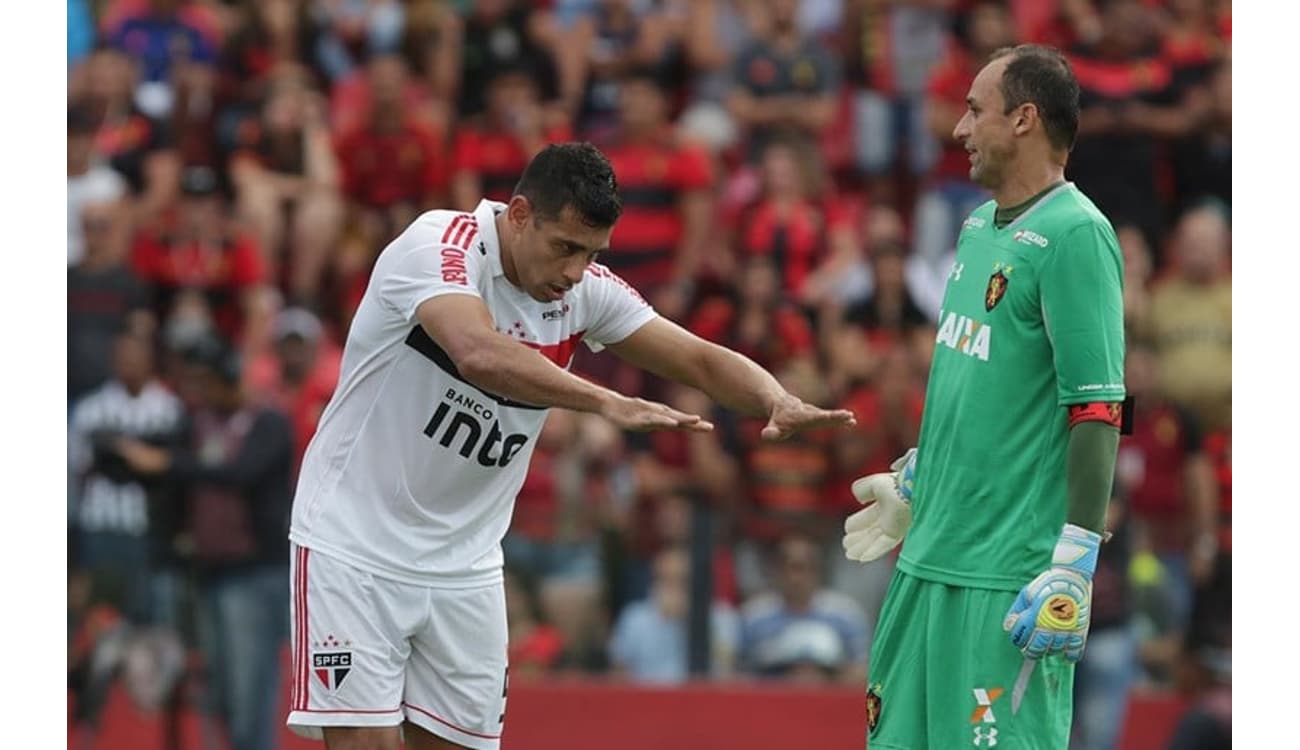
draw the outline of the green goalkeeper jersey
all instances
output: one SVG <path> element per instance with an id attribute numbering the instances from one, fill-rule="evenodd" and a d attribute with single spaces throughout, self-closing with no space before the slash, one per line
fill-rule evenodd
<path id="1" fill-rule="evenodd" d="M 899 569 L 918 577 L 962 586 L 1018 590 L 1048 566 L 1066 515 L 1067 405 L 1124 400 L 1124 339 L 1121 252 L 1112 226 L 1094 204 L 1069 182 L 1047 193 L 1008 226 L 996 228 L 994 201 L 980 206 L 965 221 L 958 239 L 956 259 L 945 292 L 920 431 L 913 499 L 914 521 L 901 550 Z"/>

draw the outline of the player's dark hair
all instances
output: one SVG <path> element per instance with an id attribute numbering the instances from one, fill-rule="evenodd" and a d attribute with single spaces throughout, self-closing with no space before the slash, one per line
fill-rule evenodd
<path id="1" fill-rule="evenodd" d="M 526 197 L 540 220 L 557 220 L 566 207 L 572 209 L 586 225 L 601 228 L 613 226 L 621 215 L 622 205 L 613 168 L 603 154 L 591 143 L 562 143 L 548 145 L 534 157 L 525 169 L 513 193 Z"/>
<path id="2" fill-rule="evenodd" d="M 1020 45 L 999 49 L 990 58 L 994 60 L 1010 55 L 1011 59 L 1003 73 L 1000 86 L 1006 105 L 1005 114 L 1026 103 L 1035 104 L 1050 143 L 1057 149 L 1071 150 L 1078 130 L 1079 112 L 1079 84 L 1068 61 L 1057 49 L 1039 45 Z"/>

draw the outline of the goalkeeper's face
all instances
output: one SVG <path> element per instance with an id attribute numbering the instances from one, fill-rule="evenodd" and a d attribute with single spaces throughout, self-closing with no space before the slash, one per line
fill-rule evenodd
<path id="1" fill-rule="evenodd" d="M 973 182 L 989 189 L 997 189 L 1003 182 L 1009 165 L 1014 158 L 1017 146 L 1014 129 L 1015 110 L 1007 114 L 1001 84 L 1002 75 L 1010 56 L 993 61 L 982 69 L 973 82 L 967 98 L 967 110 L 954 128 L 953 135 L 968 151 L 970 162 L 970 177 Z"/>

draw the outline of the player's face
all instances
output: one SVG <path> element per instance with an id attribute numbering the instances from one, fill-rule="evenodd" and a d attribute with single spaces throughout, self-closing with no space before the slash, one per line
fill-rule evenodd
<path id="1" fill-rule="evenodd" d="M 1011 58 L 1003 57 L 985 66 L 975 78 L 967 98 L 968 108 L 954 129 L 953 135 L 970 153 L 970 177 L 973 182 L 989 189 L 996 189 L 1002 184 L 1007 166 L 1016 153 L 1016 142 L 1012 124 L 1017 112 L 1007 113 L 1000 85 L 1002 74 Z"/>
<path id="2" fill-rule="evenodd" d="M 598 228 L 587 225 L 574 211 L 566 207 L 556 219 L 539 219 L 524 197 L 512 198 L 509 218 L 517 239 L 513 252 L 515 269 L 521 288 L 534 299 L 543 302 L 557 302 L 574 286 L 583 280 L 587 268 L 608 246 L 613 227 Z"/>

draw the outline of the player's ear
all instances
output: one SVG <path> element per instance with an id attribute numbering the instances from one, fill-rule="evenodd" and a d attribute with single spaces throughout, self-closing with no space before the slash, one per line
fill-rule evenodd
<path id="1" fill-rule="evenodd" d="M 533 208 L 528 198 L 522 195 L 511 196 L 507 209 L 507 216 L 509 224 L 515 232 L 521 232 L 524 228 L 533 218 Z"/>
<path id="2" fill-rule="evenodd" d="M 1013 116 L 1013 130 L 1016 135 L 1022 136 L 1028 134 L 1032 128 L 1035 122 L 1039 119 L 1037 107 L 1031 103 L 1025 103 L 1016 108 L 1016 112 Z"/>

